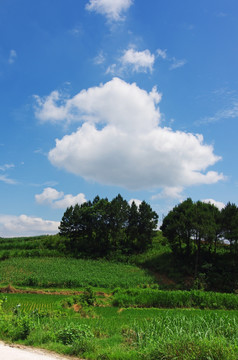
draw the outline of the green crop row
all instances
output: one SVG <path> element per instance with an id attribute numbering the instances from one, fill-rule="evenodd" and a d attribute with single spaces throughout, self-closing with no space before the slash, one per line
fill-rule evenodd
<path id="1" fill-rule="evenodd" d="M 0 262 L 0 282 L 3 284 L 9 284 L 21 286 L 48 287 L 55 287 L 70 288 L 85 287 L 89 285 L 95 287 L 102 287 L 112 289 L 118 286 L 123 288 L 134 287 L 143 284 L 153 284 L 156 282 L 153 276 L 149 275 L 146 271 L 141 269 L 136 266 L 105 261 L 90 260 L 66 258 L 31 258 L 31 260 L 24 258 L 10 258 Z"/>
<path id="2" fill-rule="evenodd" d="M 43 310 L 52 311 L 56 308 L 60 301 L 61 300 L 66 296 L 62 295 L 58 295 L 38 294 L 25 294 L 17 293 L 15 294 L 2 294 L 1 298 L 5 300 L 2 305 L 4 310 L 8 312 L 18 306 L 23 311 L 28 312 L 36 310 Z"/>
<path id="3" fill-rule="evenodd" d="M 189 308 L 194 307 L 198 308 L 221 309 L 234 309 L 238 310 L 238 294 L 231 294 L 197 291 L 167 291 L 148 289 L 126 289 L 128 290 L 119 289 L 114 291 L 114 298 L 113 302 L 114 306 L 127 307 L 150 307 L 173 308 L 180 308 L 184 307 Z"/>

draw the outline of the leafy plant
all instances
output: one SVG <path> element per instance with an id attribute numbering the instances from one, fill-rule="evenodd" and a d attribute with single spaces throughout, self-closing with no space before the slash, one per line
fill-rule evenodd
<path id="1" fill-rule="evenodd" d="M 76 325 L 72 323 L 68 323 L 65 327 L 59 329 L 56 333 L 56 338 L 61 342 L 66 345 L 68 345 L 80 340 L 85 339 L 90 339 L 94 337 L 94 336 L 91 330 L 88 326 L 83 324 L 81 325 Z"/>

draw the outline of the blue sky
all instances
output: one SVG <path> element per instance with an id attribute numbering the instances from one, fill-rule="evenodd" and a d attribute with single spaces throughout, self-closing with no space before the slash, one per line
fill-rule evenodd
<path id="1" fill-rule="evenodd" d="M 161 219 L 174 205 L 187 198 L 213 202 L 220 208 L 229 201 L 238 204 L 237 137 L 238 99 L 238 48 L 237 44 L 238 24 L 238 4 L 236 0 L 169 0 L 165 1 L 155 0 L 2 0 L 0 4 L 0 92 L 1 96 L 0 169 L 0 236 L 19 236 L 55 233 L 66 207 L 92 199 L 97 195 L 111 199 L 119 193 L 127 200 L 146 201 L 157 211 Z"/>

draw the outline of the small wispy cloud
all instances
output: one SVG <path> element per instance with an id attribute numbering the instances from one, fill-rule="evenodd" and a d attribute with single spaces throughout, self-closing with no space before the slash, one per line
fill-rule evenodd
<path id="1" fill-rule="evenodd" d="M 0 174 L 0 181 L 1 181 L 7 184 L 17 184 L 17 181 L 8 177 L 8 176 L 5 172 L 10 169 L 15 167 L 15 165 L 13 164 L 5 164 L 0 166 L 0 171 L 4 172 L 4 174 Z"/>
<path id="2" fill-rule="evenodd" d="M 222 12 L 218 12 L 214 15 L 219 18 L 223 18 L 228 16 L 227 13 L 220 11 Z"/>
<path id="3" fill-rule="evenodd" d="M 109 65 L 105 73 L 108 74 L 115 75 L 115 74 L 119 75 L 121 71 L 121 70 L 118 69 L 117 64 L 114 63 L 114 64 Z"/>
<path id="4" fill-rule="evenodd" d="M 167 58 L 167 50 L 165 49 L 166 50 L 158 49 L 157 49 L 156 53 L 158 57 L 162 57 L 160 58 L 165 59 Z"/>
<path id="5" fill-rule="evenodd" d="M 141 50 L 137 50 L 133 43 L 129 48 L 123 51 L 121 57 L 117 58 L 115 63 L 109 65 L 106 71 L 106 74 L 121 76 L 129 71 L 139 73 L 148 73 L 148 72 L 152 73 L 156 57 L 156 54 L 151 53 L 149 49 Z M 165 56 L 165 53 L 161 53 L 160 57 L 161 56 Z"/>
<path id="6" fill-rule="evenodd" d="M 9 56 L 8 61 L 9 64 L 13 64 L 15 61 L 17 57 L 17 54 L 15 50 L 13 48 L 10 52 Z"/>
<path id="7" fill-rule="evenodd" d="M 11 168 L 15 167 L 15 165 L 13 164 L 5 164 L 1 166 L 0 165 L 0 170 L 3 171 L 5 171 Z"/>
<path id="8" fill-rule="evenodd" d="M 4 174 L 2 175 L 0 175 L 0 181 L 4 182 L 4 183 L 13 185 L 17 184 L 17 181 L 8 177 L 8 175 Z"/>
<path id="9" fill-rule="evenodd" d="M 158 48 L 153 54 L 149 49 L 141 50 L 137 50 L 135 44 L 130 44 L 128 49 L 121 51 L 122 55 L 116 59 L 116 61 L 107 67 L 106 74 L 110 74 L 116 76 L 122 76 L 129 71 L 139 73 L 144 73 L 153 72 L 156 61 L 160 59 L 164 60 L 170 65 L 168 70 L 174 70 L 183 66 L 187 63 L 187 59 L 179 59 L 172 57 L 167 54 L 167 49 L 162 49 Z M 98 59 L 99 63 L 104 60 L 103 56 L 99 54 Z"/>
<path id="10" fill-rule="evenodd" d="M 151 72 L 153 71 L 153 67 L 155 60 L 155 56 L 147 49 L 143 51 L 138 51 L 132 48 L 128 48 L 130 49 L 124 51 L 123 55 L 120 59 L 120 61 L 123 67 L 129 67 L 131 68 L 133 72 L 145 72 L 149 71 Z"/>
<path id="11" fill-rule="evenodd" d="M 187 62 L 187 60 L 185 59 L 177 59 L 174 57 L 171 59 L 172 63 L 170 67 L 170 70 L 175 70 L 175 69 L 183 67 Z"/>
<path id="12" fill-rule="evenodd" d="M 83 34 L 83 30 L 81 25 L 77 25 L 75 26 L 71 29 L 69 31 L 70 34 L 76 37 L 78 37 L 82 35 Z"/>
<path id="13" fill-rule="evenodd" d="M 105 61 L 105 57 L 103 51 L 100 51 L 96 57 L 94 59 L 94 64 L 99 65 L 103 64 Z"/>
<path id="14" fill-rule="evenodd" d="M 85 7 L 87 11 L 93 11 L 97 13 L 105 16 L 110 22 L 115 21 L 120 21 L 124 20 L 124 15 L 125 13 L 130 7 L 133 4 L 133 0 L 89 0 Z"/>
<path id="15" fill-rule="evenodd" d="M 236 100 L 230 106 L 223 109 L 218 110 L 213 116 L 209 116 L 202 118 L 204 119 L 199 120 L 194 124 L 198 125 L 212 123 L 227 119 L 231 119 L 238 118 L 238 100 Z"/>

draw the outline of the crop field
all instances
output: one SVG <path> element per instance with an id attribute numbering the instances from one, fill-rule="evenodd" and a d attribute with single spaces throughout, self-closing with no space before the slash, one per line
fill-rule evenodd
<path id="1" fill-rule="evenodd" d="M 21 251 L 38 251 L 31 240 L 23 238 L 16 248 L 15 239 L 7 241 L 0 247 L 0 251 L 17 251 L 17 255 L 9 258 L 4 256 L 0 262 L 0 287 L 13 292 L 0 294 L 0 339 L 52 350 L 62 354 L 92 360 L 238 360 L 238 296 L 235 292 L 230 294 L 198 290 L 163 290 L 161 284 L 158 285 L 158 276 L 168 262 L 167 249 L 165 258 L 159 253 L 160 247 L 149 250 L 147 254 L 139 254 L 134 263 L 151 265 L 157 275 L 156 279 L 148 272 L 138 266 L 103 260 L 78 259 L 58 257 L 35 256 L 19 257 Z M 80 290 L 77 296 L 73 295 L 74 291 Z M 42 242 L 41 237 L 37 241 Z"/>
<path id="2" fill-rule="evenodd" d="M 1 286 L 8 284 L 22 286 L 32 286 L 48 288 L 51 287 L 59 287 L 66 288 L 85 287 L 89 285 L 95 287 L 100 287 L 112 289 L 115 287 L 120 287 L 124 288 L 133 287 L 144 284 L 151 284 L 156 283 L 156 280 L 144 270 L 132 265 L 122 264 L 105 261 L 90 260 L 66 258 L 11 258 L 0 262 L 0 272 L 1 276 L 0 281 Z"/>
<path id="3" fill-rule="evenodd" d="M 33 327 L 25 339 L 25 344 L 38 346 L 68 354 L 94 360 L 106 359 L 111 360 L 188 360 L 238 360 L 238 311 L 183 309 L 161 309 L 102 307 L 94 307 L 91 316 L 81 317 L 79 313 L 65 310 L 55 316 L 47 316 L 39 319 L 33 324 L 34 318 L 30 317 L 27 321 L 25 314 L 22 319 L 18 316 L 14 335 L 18 332 L 23 323 L 25 329 L 32 321 Z M 59 309 L 58 305 L 63 296 L 59 295 L 15 294 L 9 294 L 6 302 L 3 307 L 9 314 L 12 307 L 21 304 L 21 308 L 30 314 L 34 310 L 44 310 L 48 312 Z M 11 334 L 12 327 L 8 333 Z M 2 322 L 3 330 L 5 325 Z M 3 331 L 0 326 L 0 332 Z"/>
<path id="4" fill-rule="evenodd" d="M 7 311 L 8 312 L 17 307 L 18 305 L 22 311 L 29 312 L 37 310 L 42 311 L 42 310 L 47 311 L 53 311 L 56 307 L 59 302 L 65 297 L 65 295 L 61 295 L 33 294 L 4 294 L 0 297 L 7 300 L 3 302 L 3 310 Z"/>

